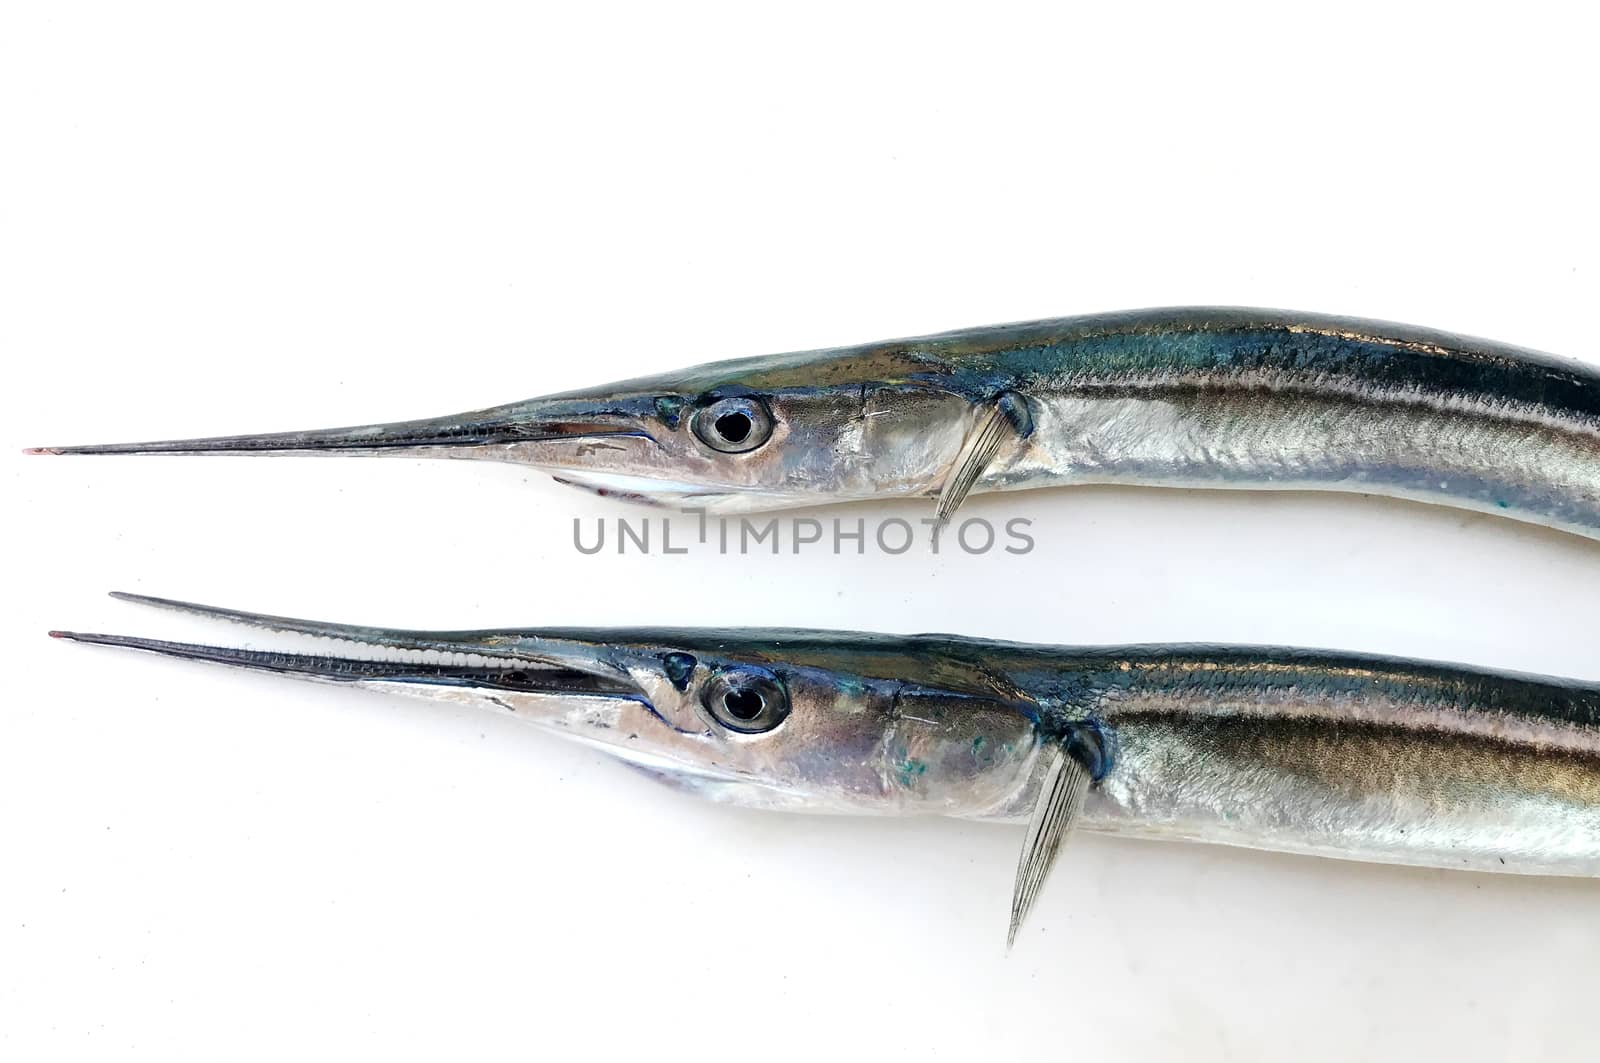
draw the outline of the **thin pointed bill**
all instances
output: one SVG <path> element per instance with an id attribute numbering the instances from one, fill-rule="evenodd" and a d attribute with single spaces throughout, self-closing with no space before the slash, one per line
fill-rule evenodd
<path id="1" fill-rule="evenodd" d="M 26 453 L 46 455 L 232 454 L 370 455 L 479 458 L 538 462 L 538 455 L 529 451 L 542 445 L 566 446 L 617 437 L 649 437 L 635 413 L 624 404 L 607 404 L 589 400 L 543 399 L 445 417 L 319 430 L 140 442 L 30 448 Z"/>
<path id="2" fill-rule="evenodd" d="M 115 592 L 112 597 L 263 629 L 338 641 L 328 652 L 303 652 L 227 647 L 114 634 L 50 631 L 51 637 L 89 644 L 132 649 L 164 656 L 317 680 L 386 686 L 402 684 L 401 691 L 451 699 L 452 689 L 480 696 L 497 705 L 496 692 L 514 693 L 518 707 L 548 702 L 552 711 L 591 700 L 645 702 L 643 692 L 609 658 L 604 644 L 589 646 L 570 640 L 548 640 L 483 632 L 422 632 L 354 626 L 273 616 Z"/>

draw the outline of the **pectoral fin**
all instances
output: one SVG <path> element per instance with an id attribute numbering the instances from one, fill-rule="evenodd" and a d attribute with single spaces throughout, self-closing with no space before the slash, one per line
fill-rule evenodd
<path id="1" fill-rule="evenodd" d="M 1073 756 L 1060 747 L 1052 745 L 1046 755 L 1052 758 L 1041 786 L 1040 795 L 1029 822 L 1027 838 L 1020 858 L 1016 876 L 1007 945 L 1008 949 L 1013 945 L 1019 929 L 1051 869 L 1061 844 L 1069 830 L 1080 814 L 1091 779 L 1089 771 Z"/>
<path id="2" fill-rule="evenodd" d="M 964 442 L 950 473 L 942 486 L 938 500 L 937 514 L 938 526 L 942 528 L 962 502 L 1006 441 L 1025 438 L 1032 432 L 1032 420 L 1026 400 L 1017 392 L 1005 391 L 992 400 L 980 414 L 974 427 Z"/>

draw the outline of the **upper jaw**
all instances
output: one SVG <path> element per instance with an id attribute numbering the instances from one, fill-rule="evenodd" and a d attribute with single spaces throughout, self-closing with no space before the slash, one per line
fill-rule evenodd
<path id="1" fill-rule="evenodd" d="M 463 688 L 556 698 L 603 698 L 647 703 L 645 693 L 605 643 L 488 632 L 421 632 L 337 624 L 246 612 L 114 591 L 119 599 L 232 622 L 251 627 L 339 641 L 336 653 L 249 649 L 84 632 L 52 631 L 51 636 L 80 642 L 129 648 L 170 656 L 334 682 L 416 684 L 424 687 Z"/>
<path id="2" fill-rule="evenodd" d="M 547 398 L 448 416 L 329 429 L 125 443 L 33 448 L 31 454 L 316 454 L 393 455 L 441 457 L 515 457 L 521 450 L 546 448 L 572 449 L 613 439 L 636 438 L 654 441 L 637 402 L 571 398 Z"/>

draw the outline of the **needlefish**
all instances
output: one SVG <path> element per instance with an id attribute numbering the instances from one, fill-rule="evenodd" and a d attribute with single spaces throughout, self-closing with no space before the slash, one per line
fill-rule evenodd
<path id="1" fill-rule="evenodd" d="M 51 632 L 57 637 L 483 707 L 599 749 L 653 778 L 714 801 L 781 811 L 890 815 L 923 814 L 1028 824 L 1015 881 L 1009 936 L 1013 940 L 1065 838 L 1077 828 L 1150 839 L 1176 839 L 1387 863 L 1545 875 L 1600 875 L 1600 684 L 1361 654 L 1278 648 L 1194 645 L 1103 647 L 1036 646 L 943 635 L 902 636 L 809 630 L 567 629 L 427 632 L 316 622 L 119 593 L 121 599 L 320 640 L 299 651 L 234 648 L 103 634 Z"/>
<path id="2" fill-rule="evenodd" d="M 572 485 L 631 500 L 723 513 L 889 497 L 935 498 L 941 523 L 973 492 L 1081 484 L 1356 492 L 1410 499 L 1500 514 L 1592 537 L 1600 536 L 1600 372 L 1525 349 L 1409 326 L 1286 311 L 1227 308 L 1180 308 L 1123 312 L 980 328 L 866 345 L 730 361 L 446 417 L 329 430 L 40 449 L 36 453 L 359 454 L 488 459 L 533 465 Z"/>

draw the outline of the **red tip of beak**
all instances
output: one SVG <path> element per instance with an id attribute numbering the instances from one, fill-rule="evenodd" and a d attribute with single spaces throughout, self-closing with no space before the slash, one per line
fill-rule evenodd
<path id="1" fill-rule="evenodd" d="M 37 447 L 33 448 L 25 448 L 22 452 L 26 455 L 50 455 L 59 454 L 59 449 L 46 447 Z"/>

